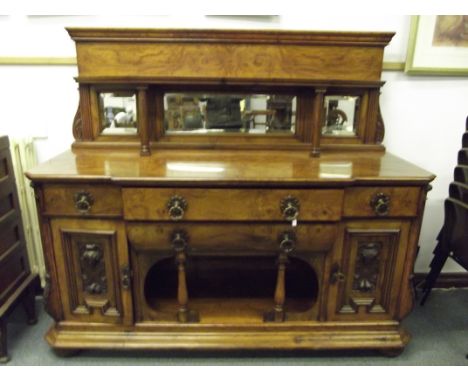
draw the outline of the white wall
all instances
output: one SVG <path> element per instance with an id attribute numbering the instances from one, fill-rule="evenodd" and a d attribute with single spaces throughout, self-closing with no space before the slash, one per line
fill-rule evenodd
<path id="1" fill-rule="evenodd" d="M 443 223 L 443 203 L 448 194 L 448 187 L 453 178 L 453 170 L 457 162 L 457 154 L 461 147 L 461 138 L 465 128 L 465 121 L 468 114 L 468 77 L 450 77 L 446 78 L 434 77 L 416 77 L 408 76 L 401 72 L 384 72 L 383 77 L 386 83 L 382 90 L 381 99 L 382 112 L 386 129 L 384 143 L 388 151 L 424 168 L 438 176 L 432 184 L 433 188 L 428 197 L 420 240 L 420 255 L 416 264 L 416 270 L 421 272 L 427 269 L 432 258 L 432 251 L 436 243 L 436 237 Z M 450 260 L 443 271 L 457 271 L 462 269 Z"/>
<path id="2" fill-rule="evenodd" d="M 64 30 L 65 26 L 86 26 L 109 27 L 114 26 L 168 28 L 193 28 L 256 29 L 327 30 L 369 31 L 394 31 L 398 32 L 385 52 L 385 60 L 390 61 L 405 61 L 407 41 L 410 22 L 410 18 L 406 16 L 386 15 L 360 16 L 335 15 L 311 14 L 307 12 L 303 17 L 297 15 L 237 17 L 191 16 L 43 16 L 12 16 L 0 17 L 0 36 L 14 35 L 15 39 L 0 38 L 0 52 L 2 56 L 75 56 L 75 45 Z"/>
<path id="3" fill-rule="evenodd" d="M 73 66 L 0 66 L 0 135 L 5 134 L 18 137 L 27 136 L 41 137 L 37 141 L 37 146 L 39 161 L 43 161 L 69 148 L 73 140 L 72 131 L 72 123 L 78 104 L 78 96 L 77 85 L 73 78 L 77 75 L 77 69 Z"/>
<path id="4" fill-rule="evenodd" d="M 447 197 L 448 186 L 451 181 L 468 109 L 468 77 L 413 77 L 400 72 L 384 72 L 383 79 L 387 82 L 382 91 L 381 103 L 386 129 L 385 145 L 388 151 L 415 163 L 437 175 L 433 191 L 429 194 L 420 242 L 421 249 L 416 268 L 417 272 L 425 272 L 431 259 L 436 237 L 443 221 L 443 200 Z M 385 51 L 385 62 L 405 62 L 410 20 L 409 16 L 328 16 L 307 14 L 303 17 L 293 16 L 253 17 L 248 19 L 240 17 L 170 16 L 136 16 L 108 17 L 100 16 L 0 17 L 0 56 L 74 56 L 74 45 L 63 26 L 103 26 L 210 28 L 258 28 L 320 30 L 396 31 L 396 35 Z M 69 147 L 73 140 L 71 128 L 78 101 L 77 85 L 72 78 L 77 75 L 75 66 L 0 66 L 0 134 L 19 136 L 33 135 L 41 138 L 37 142 L 39 160 L 44 161 Z M 462 269 L 451 263 L 445 267 L 443 271 L 456 271 Z M 12 40 L 4 36 L 15 36 Z"/>

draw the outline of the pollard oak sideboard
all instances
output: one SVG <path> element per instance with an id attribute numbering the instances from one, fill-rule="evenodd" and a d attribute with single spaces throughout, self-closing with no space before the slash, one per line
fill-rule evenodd
<path id="1" fill-rule="evenodd" d="M 379 107 L 383 50 L 393 33 L 376 33 L 136 29 L 67 29 L 77 46 L 79 105 L 73 124 L 74 142 L 70 150 L 28 172 L 36 191 L 49 280 L 45 298 L 48 311 L 55 321 L 45 338 L 57 350 L 93 348 L 158 349 L 374 349 L 394 354 L 402 350 L 410 338 L 399 322 L 410 312 L 414 301 L 411 280 L 428 185 L 435 176 L 385 151 L 383 144 L 384 126 Z"/>

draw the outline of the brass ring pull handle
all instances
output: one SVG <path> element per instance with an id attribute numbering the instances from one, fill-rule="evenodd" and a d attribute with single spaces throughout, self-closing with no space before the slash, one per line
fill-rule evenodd
<path id="1" fill-rule="evenodd" d="M 300 211 L 300 204 L 299 200 L 295 197 L 291 196 L 288 196 L 283 199 L 282 200 L 280 204 L 280 209 L 283 216 L 287 221 L 292 221 L 297 219 Z"/>
<path id="2" fill-rule="evenodd" d="M 296 244 L 296 237 L 293 231 L 285 231 L 279 235 L 279 239 L 278 239 L 281 252 L 286 253 L 290 253 L 295 250 Z"/>
<path id="3" fill-rule="evenodd" d="M 374 212 L 377 216 L 387 216 L 390 210 L 390 200 L 391 200 L 389 195 L 382 193 L 377 193 L 371 198 L 370 205 Z"/>
<path id="4" fill-rule="evenodd" d="M 187 232 L 183 230 L 177 230 L 172 233 L 172 234 L 170 239 L 172 248 L 177 252 L 182 252 L 187 248 L 189 239 Z"/>
<path id="5" fill-rule="evenodd" d="M 173 220 L 181 220 L 183 217 L 187 208 L 187 204 L 186 199 L 180 196 L 176 195 L 172 197 L 171 197 L 167 204 L 167 208 L 169 213 L 170 218 Z"/>
<path id="6" fill-rule="evenodd" d="M 84 191 L 80 191 L 74 194 L 74 198 L 75 208 L 81 213 L 86 213 L 90 210 L 92 205 L 94 204 L 94 200 L 92 196 L 89 192 Z"/>

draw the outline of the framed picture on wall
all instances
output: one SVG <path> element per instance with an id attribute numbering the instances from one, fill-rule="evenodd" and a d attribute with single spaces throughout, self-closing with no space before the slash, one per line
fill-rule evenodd
<path id="1" fill-rule="evenodd" d="M 412 18 L 405 71 L 410 74 L 445 75 L 468 75 L 468 15 L 433 15 L 431 16 L 413 16 Z"/>

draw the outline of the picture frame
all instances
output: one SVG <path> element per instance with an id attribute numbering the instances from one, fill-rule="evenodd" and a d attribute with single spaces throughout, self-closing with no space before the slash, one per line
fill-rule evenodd
<path id="1" fill-rule="evenodd" d="M 410 33 L 405 68 L 405 72 L 411 75 L 444 75 L 461 76 L 468 75 L 468 16 L 464 15 L 451 15 L 449 16 L 432 15 L 428 16 L 413 16 L 411 22 Z"/>

